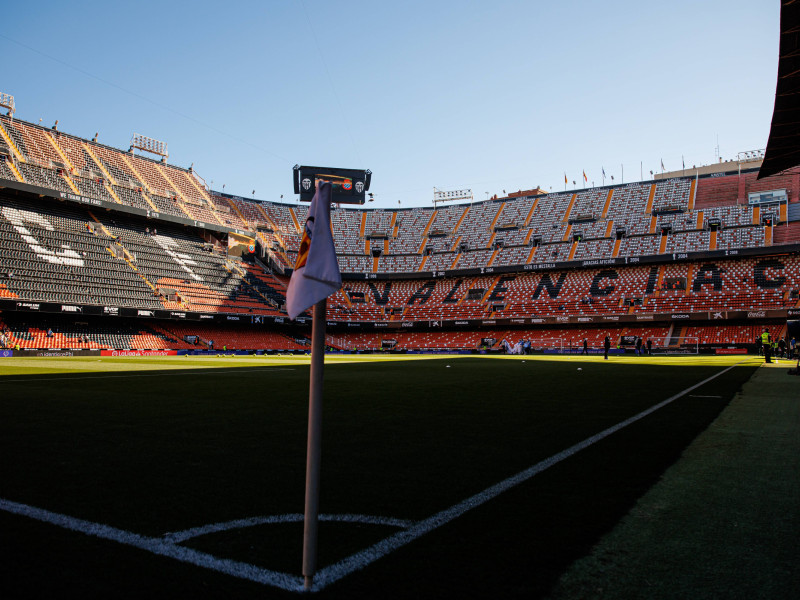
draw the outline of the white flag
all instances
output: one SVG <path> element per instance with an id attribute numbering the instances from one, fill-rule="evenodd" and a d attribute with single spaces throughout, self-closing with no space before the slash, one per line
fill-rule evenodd
<path id="1" fill-rule="evenodd" d="M 321 181 L 317 186 L 317 190 L 311 202 L 294 270 L 291 277 L 287 291 L 287 313 L 292 320 L 319 301 L 325 299 L 343 286 L 330 227 L 330 213 L 331 183 Z"/>

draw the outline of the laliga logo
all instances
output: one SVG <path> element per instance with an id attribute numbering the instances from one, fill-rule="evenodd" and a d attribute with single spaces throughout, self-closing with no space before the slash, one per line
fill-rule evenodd
<path id="1" fill-rule="evenodd" d="M 302 181 L 302 186 L 305 191 L 306 191 L 310 190 L 311 186 L 311 182 L 310 178 L 304 178 Z"/>

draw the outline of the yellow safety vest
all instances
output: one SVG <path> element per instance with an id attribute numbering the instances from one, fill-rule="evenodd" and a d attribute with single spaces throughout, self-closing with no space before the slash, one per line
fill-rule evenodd
<path id="1" fill-rule="evenodd" d="M 763 332 L 761 335 L 762 344 L 766 345 L 770 343 L 769 336 L 770 338 L 770 336 L 769 332 Z"/>

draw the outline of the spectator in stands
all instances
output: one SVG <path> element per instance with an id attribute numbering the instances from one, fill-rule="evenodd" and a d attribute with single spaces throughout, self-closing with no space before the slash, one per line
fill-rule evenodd
<path id="1" fill-rule="evenodd" d="M 46 334 L 48 338 L 52 338 L 53 337 L 53 333 L 52 329 L 48 327 L 47 334 Z"/>
<path id="2" fill-rule="evenodd" d="M 604 349 L 604 359 L 607 360 L 608 358 L 608 354 L 611 346 L 610 339 L 608 335 L 606 335 L 604 339 L 603 345 Z"/>
<path id="3" fill-rule="evenodd" d="M 762 345 L 765 358 L 765 363 L 771 363 L 772 340 L 769 332 L 766 327 L 761 335 L 761 345 Z"/>

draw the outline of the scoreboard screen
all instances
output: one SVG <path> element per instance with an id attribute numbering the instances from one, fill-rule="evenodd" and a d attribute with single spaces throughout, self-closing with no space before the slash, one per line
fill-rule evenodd
<path id="1" fill-rule="evenodd" d="M 371 178 L 371 171 L 365 170 L 324 167 L 303 166 L 296 165 L 293 170 L 294 193 L 300 195 L 300 200 L 310 202 L 315 194 L 318 182 L 327 180 L 332 186 L 332 195 L 331 199 L 332 203 L 364 204 L 366 193 L 369 189 Z"/>

